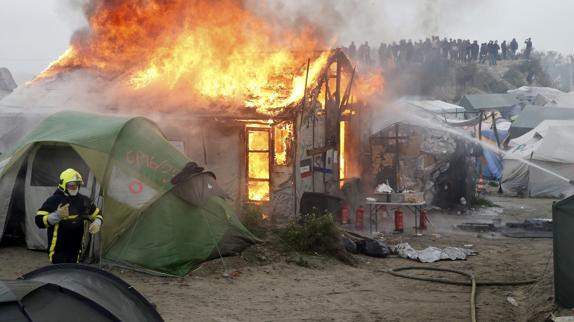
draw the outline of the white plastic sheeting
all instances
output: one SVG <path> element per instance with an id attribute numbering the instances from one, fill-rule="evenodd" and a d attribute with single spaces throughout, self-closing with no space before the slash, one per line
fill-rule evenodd
<path id="1" fill-rule="evenodd" d="M 421 250 L 417 250 L 415 249 L 407 243 L 402 243 L 395 246 L 395 251 L 400 257 L 408 259 L 417 260 L 424 263 L 430 263 L 442 260 L 465 260 L 467 256 L 475 255 L 476 253 L 469 249 L 453 247 L 439 248 L 431 246 Z"/>
<path id="2" fill-rule="evenodd" d="M 574 186 L 567 181 L 574 179 L 574 131 L 574 121 L 563 121 L 547 120 L 539 124 L 536 128 L 520 137 L 510 141 L 511 150 L 505 155 L 503 160 L 504 164 L 502 186 L 506 194 L 513 195 L 522 195 L 534 197 L 549 197 L 560 198 L 574 194 Z"/>

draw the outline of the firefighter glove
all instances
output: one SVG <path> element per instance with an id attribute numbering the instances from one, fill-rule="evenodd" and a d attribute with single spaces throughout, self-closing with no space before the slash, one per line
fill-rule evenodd
<path id="1" fill-rule="evenodd" d="M 101 223 L 102 223 L 100 219 L 98 218 L 97 217 L 89 226 L 89 233 L 92 234 L 96 234 L 100 231 Z"/>
<path id="2" fill-rule="evenodd" d="M 69 204 L 64 205 L 60 204 L 57 209 L 56 212 L 57 213 L 60 220 L 65 219 L 69 217 Z"/>

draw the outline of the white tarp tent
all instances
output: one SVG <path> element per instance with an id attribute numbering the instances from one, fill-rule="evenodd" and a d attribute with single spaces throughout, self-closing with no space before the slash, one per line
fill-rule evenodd
<path id="1" fill-rule="evenodd" d="M 555 105 L 559 106 L 568 107 L 574 107 L 574 91 L 567 93 L 559 96 L 554 99 Z"/>
<path id="2" fill-rule="evenodd" d="M 463 107 L 438 100 L 421 100 L 409 99 L 405 101 L 411 105 L 422 109 L 428 112 L 440 115 L 447 119 L 464 119 L 465 114 L 465 110 Z"/>
<path id="3" fill-rule="evenodd" d="M 519 99 L 523 99 L 531 103 L 535 103 L 535 100 L 540 96 L 544 97 L 546 101 L 551 101 L 564 94 L 565 93 L 557 89 L 549 87 L 539 87 L 523 86 L 516 89 L 508 90 L 506 93 L 518 95 Z"/>
<path id="4" fill-rule="evenodd" d="M 569 195 L 574 194 L 574 186 L 567 181 L 574 179 L 574 129 L 574 121 L 566 121 L 546 120 L 541 123 L 533 130 L 515 139 L 511 140 L 509 144 L 512 148 L 506 153 L 503 159 L 503 172 L 502 187 L 505 193 L 511 195 L 523 195 L 533 197 L 547 197 L 562 198 Z"/>

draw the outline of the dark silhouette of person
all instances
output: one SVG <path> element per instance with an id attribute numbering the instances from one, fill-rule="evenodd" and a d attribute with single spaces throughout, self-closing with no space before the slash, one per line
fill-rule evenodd
<path id="1" fill-rule="evenodd" d="M 486 63 L 486 59 L 488 54 L 488 47 L 487 43 L 482 43 L 480 47 L 480 58 L 479 62 L 480 64 L 484 64 Z"/>
<path id="2" fill-rule="evenodd" d="M 356 53 L 357 50 L 355 45 L 354 42 L 351 42 L 350 47 L 349 45 L 348 52 L 349 56 L 351 59 L 355 59 Z"/>
<path id="3" fill-rule="evenodd" d="M 478 44 L 477 40 L 476 40 L 472 43 L 471 48 L 471 60 L 473 61 L 477 61 L 479 53 L 480 47 Z"/>
<path id="4" fill-rule="evenodd" d="M 526 59 L 530 59 L 530 55 L 532 50 L 532 43 L 531 38 L 529 38 L 525 40 L 526 47 L 524 52 L 525 58 Z"/>
<path id="5" fill-rule="evenodd" d="M 507 58 L 507 51 L 508 49 L 506 40 L 504 41 L 503 41 L 501 45 L 502 55 L 502 60 L 506 60 Z"/>
<path id="6" fill-rule="evenodd" d="M 514 37 L 510 43 L 510 51 L 512 54 L 512 58 L 515 58 L 516 56 L 516 52 L 518 49 L 518 44 L 515 38 Z"/>

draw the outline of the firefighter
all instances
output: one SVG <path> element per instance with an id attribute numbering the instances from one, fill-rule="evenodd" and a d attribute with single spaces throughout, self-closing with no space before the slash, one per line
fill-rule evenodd
<path id="1" fill-rule="evenodd" d="M 47 199 L 38 211 L 34 221 L 39 228 L 47 228 L 49 249 L 49 259 L 51 263 L 77 263 L 79 259 L 82 249 L 82 243 L 84 232 L 84 222 L 89 221 L 89 234 L 97 234 L 103 222 L 103 218 L 100 211 L 87 196 L 79 194 L 79 189 L 83 181 L 80 173 L 73 169 L 67 169 L 61 173 L 58 187 L 52 196 Z"/>

